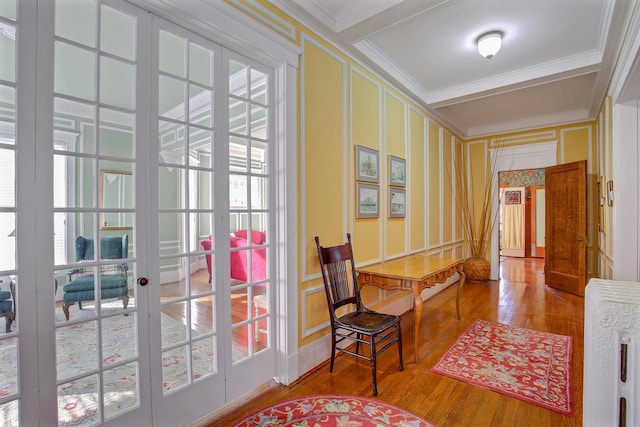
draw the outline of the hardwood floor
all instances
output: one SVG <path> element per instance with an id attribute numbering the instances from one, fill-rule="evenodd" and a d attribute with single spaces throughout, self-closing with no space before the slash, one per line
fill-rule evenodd
<path id="1" fill-rule="evenodd" d="M 461 299 L 461 321 L 455 318 L 455 285 L 425 302 L 420 329 L 424 335 L 418 349 L 419 364 L 413 363 L 413 344 L 411 338 L 413 331 L 413 317 L 411 312 L 405 314 L 402 321 L 405 370 L 399 373 L 397 363 L 397 352 L 389 350 L 378 357 L 378 399 L 404 408 L 440 426 L 582 426 L 583 362 L 583 332 L 584 302 L 583 298 L 545 287 L 543 272 L 544 260 L 504 258 L 501 263 L 501 280 L 479 284 L 466 282 Z M 573 337 L 573 357 L 572 368 L 575 415 L 570 417 L 475 386 L 430 372 L 432 366 L 474 320 L 478 318 Z M 221 427 L 230 425 L 247 415 L 280 400 L 300 396 L 332 393 L 361 395 L 371 397 L 371 381 L 369 363 L 346 355 L 338 355 L 333 373 L 329 373 L 328 363 L 323 364 L 288 387 L 274 383 L 266 384 L 252 396 L 226 406 L 198 425 Z"/>

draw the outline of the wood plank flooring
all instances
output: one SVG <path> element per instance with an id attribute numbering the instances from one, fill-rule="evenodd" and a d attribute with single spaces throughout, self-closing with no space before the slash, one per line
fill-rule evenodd
<path id="1" fill-rule="evenodd" d="M 423 336 L 418 349 L 419 364 L 413 363 L 413 316 L 411 312 L 405 314 L 402 321 L 405 370 L 398 372 L 397 353 L 394 349 L 381 354 L 378 359 L 378 399 L 404 408 L 440 426 L 582 426 L 583 364 L 583 334 L 584 298 L 545 287 L 543 273 L 544 259 L 528 259 L 503 258 L 501 265 L 501 280 L 479 284 L 466 282 L 461 299 L 461 321 L 455 319 L 455 285 L 425 302 L 420 329 Z M 573 337 L 573 358 L 572 367 L 575 416 L 570 417 L 475 386 L 430 372 L 432 366 L 474 320 L 478 318 Z M 329 373 L 328 363 L 323 364 L 288 387 L 274 383 L 266 384 L 250 396 L 230 404 L 194 425 L 216 427 L 225 427 L 262 408 L 283 399 L 309 395 L 334 393 L 359 395 L 371 397 L 371 377 L 368 362 L 345 355 L 338 355 L 333 373 Z"/>

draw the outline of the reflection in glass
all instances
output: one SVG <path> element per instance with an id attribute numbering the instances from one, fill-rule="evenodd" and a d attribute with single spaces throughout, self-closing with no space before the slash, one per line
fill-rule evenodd
<path id="1" fill-rule="evenodd" d="M 187 363 L 188 357 L 188 347 L 186 345 L 167 351 L 163 351 L 162 355 L 163 375 L 163 391 L 165 394 L 169 392 L 180 388 L 190 382 L 189 367 Z"/>
<path id="2" fill-rule="evenodd" d="M 248 103 L 231 98 L 229 100 L 229 132 L 236 134 L 243 135 L 247 135 L 248 133 L 247 119 Z"/>
<path id="3" fill-rule="evenodd" d="M 101 359 L 104 366 L 120 363 L 124 360 L 137 357 L 137 350 L 136 346 L 128 346 L 123 344 L 129 342 L 134 342 L 138 340 L 136 324 L 137 324 L 137 314 L 133 313 L 125 316 L 120 314 L 102 319 L 101 323 L 102 345 L 102 355 Z"/>
<path id="4" fill-rule="evenodd" d="M 230 207 L 233 209 L 246 209 L 247 207 L 248 196 L 247 195 L 248 188 L 247 187 L 247 177 L 243 175 L 229 174 L 229 187 Z"/>
<path id="5" fill-rule="evenodd" d="M 135 108 L 135 75 L 136 69 L 134 65 L 113 59 L 105 56 L 101 56 L 100 63 L 101 78 L 100 79 L 100 93 L 101 101 L 106 104 L 131 110 Z"/>
<path id="6" fill-rule="evenodd" d="M 58 421 L 59 425 L 71 425 L 80 418 L 87 424 L 97 424 L 100 419 L 100 407 L 98 403 L 98 397 L 99 383 L 97 374 L 86 377 L 65 383 L 58 386 Z"/>
<path id="7" fill-rule="evenodd" d="M 56 328 L 57 379 L 60 381 L 94 370 L 98 367 L 98 359 L 97 321 L 87 321 L 68 326 Z"/>
<path id="8" fill-rule="evenodd" d="M 189 85 L 189 122 L 204 127 L 212 128 L 212 113 L 211 108 L 213 95 L 211 91 L 194 85 Z"/>
<path id="9" fill-rule="evenodd" d="M 173 122 L 159 121 L 159 144 L 160 148 L 159 153 L 159 163 L 168 164 L 180 165 L 185 163 L 185 158 L 184 154 L 185 150 L 185 126 L 172 123 Z"/>
<path id="10" fill-rule="evenodd" d="M 128 209 L 133 209 L 133 177 L 130 172 L 111 170 L 100 170 L 100 207 L 107 210 Z M 100 228 L 103 230 L 112 230 L 131 229 L 133 226 L 133 213 L 129 213 L 120 211 L 101 211 Z"/>
<path id="11" fill-rule="evenodd" d="M 248 67 L 243 64 L 239 63 L 235 61 L 231 60 L 229 63 L 229 90 L 230 94 L 242 98 L 247 98 L 247 79 Z"/>
<path id="12" fill-rule="evenodd" d="M 103 386 L 105 418 L 108 419 L 113 418 L 123 412 L 140 406 L 139 394 L 140 395 L 138 380 L 138 362 L 133 362 L 107 370 L 103 373 Z"/>
<path id="13" fill-rule="evenodd" d="M 185 40 L 177 36 L 164 31 L 160 31 L 159 36 L 159 43 L 160 47 L 159 52 L 159 65 L 160 71 L 168 73 L 180 77 L 186 77 L 184 61 L 182 59 L 186 57 L 185 46 Z"/>
<path id="14" fill-rule="evenodd" d="M 95 32 L 97 16 L 97 2 L 91 1 L 57 0 L 55 3 L 55 34 L 84 45 L 92 47 L 96 46 Z"/>
<path id="15" fill-rule="evenodd" d="M 268 121 L 267 113 L 267 109 L 263 107 L 255 105 L 251 105 L 251 136 L 254 138 L 267 139 L 268 135 L 267 133 L 268 129 L 267 125 Z"/>
<path id="16" fill-rule="evenodd" d="M 134 152 L 135 138 L 134 128 L 135 120 L 135 113 L 127 113 L 105 108 L 100 109 L 100 130 L 99 137 L 100 153 L 104 155 L 111 156 L 123 159 L 133 159 L 135 154 Z"/>
<path id="17" fill-rule="evenodd" d="M 232 346 L 233 344 L 232 353 L 232 361 L 234 364 L 248 357 L 249 355 L 249 335 L 250 337 L 249 329 L 249 325 L 243 325 L 239 327 L 234 327 L 232 330 Z"/>
<path id="18" fill-rule="evenodd" d="M 56 93 L 72 96 L 91 101 L 95 101 L 96 97 L 96 53 L 92 51 L 87 50 L 58 41 L 55 44 L 55 67 L 54 88 Z M 83 82 L 83 84 L 78 84 L 78 82 Z"/>
<path id="19" fill-rule="evenodd" d="M 158 188 L 160 189 L 159 196 L 159 209 L 178 209 L 181 205 L 182 196 L 184 193 L 184 171 L 185 170 L 171 167 L 159 167 Z"/>
<path id="20" fill-rule="evenodd" d="M 252 140 L 251 147 L 251 172 L 258 174 L 268 174 L 268 167 L 267 169 L 268 161 L 267 157 L 268 155 L 267 145 L 265 142 L 254 140 Z"/>
<path id="21" fill-rule="evenodd" d="M 189 46 L 189 79 L 192 81 L 208 87 L 212 87 L 213 65 L 213 57 L 210 51 L 190 41 Z"/>
<path id="22" fill-rule="evenodd" d="M 268 103 L 266 79 L 266 75 L 263 73 L 254 69 L 251 69 L 251 101 L 265 105 Z"/>
<path id="23" fill-rule="evenodd" d="M 2 53 L 3 61 L 0 61 L 0 80 L 4 80 L 10 82 L 15 82 L 16 71 L 15 52 L 15 48 L 16 44 L 15 40 L 16 36 L 16 27 L 5 22 L 0 22 L 0 50 Z"/>
<path id="24" fill-rule="evenodd" d="M 202 379 L 215 373 L 215 355 L 214 351 L 215 347 L 215 337 L 209 337 L 194 342 L 191 346 L 192 352 L 192 378 L 194 382 L 200 379 Z"/>
<path id="25" fill-rule="evenodd" d="M 72 132 L 66 129 L 56 129 L 54 132 L 54 149 L 72 152 L 78 152 L 90 154 L 94 154 L 96 149 L 95 114 L 96 109 L 94 105 L 87 104 L 68 100 L 60 98 L 54 98 L 54 108 L 55 122 L 65 122 L 70 120 L 83 130 L 82 135 L 78 132 Z"/>
<path id="26" fill-rule="evenodd" d="M 135 46 L 136 38 L 135 34 L 136 26 L 136 21 L 135 17 L 127 15 L 105 5 L 101 5 L 101 13 L 100 42 L 101 50 L 131 61 L 135 60 Z"/>
<path id="27" fill-rule="evenodd" d="M 186 318 L 186 307 L 184 301 L 163 306 L 161 316 L 161 328 L 162 346 L 163 348 L 184 342 L 187 338 L 187 334 L 186 325 L 174 319 L 179 318 Z"/>
<path id="28" fill-rule="evenodd" d="M 161 116 L 177 120 L 185 120 L 185 110 L 186 106 L 185 99 L 185 83 L 178 79 L 166 76 L 160 76 L 159 83 L 159 110 Z"/>

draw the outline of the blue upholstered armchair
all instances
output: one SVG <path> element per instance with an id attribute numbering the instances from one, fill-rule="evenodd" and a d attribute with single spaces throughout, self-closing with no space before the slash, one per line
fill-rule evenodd
<path id="1" fill-rule="evenodd" d="M 63 309 L 66 319 L 69 320 L 69 307 L 77 301 L 81 310 L 83 301 L 91 301 L 95 300 L 94 285 L 94 267 L 86 269 L 76 268 L 68 271 L 68 282 L 63 288 Z M 128 284 L 127 275 L 128 267 L 127 263 L 115 263 L 100 266 L 100 299 L 118 298 L 123 301 L 123 307 L 127 308 L 129 298 L 128 293 Z M 128 255 L 128 235 L 100 238 L 100 249 L 101 259 L 126 259 Z M 94 239 L 77 236 L 75 242 L 76 262 L 94 259 Z"/>

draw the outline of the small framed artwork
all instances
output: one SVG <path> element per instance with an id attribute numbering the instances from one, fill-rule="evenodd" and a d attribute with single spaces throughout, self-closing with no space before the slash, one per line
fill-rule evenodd
<path id="1" fill-rule="evenodd" d="M 613 206 L 614 201 L 613 184 L 613 180 L 609 180 L 608 182 L 607 180 L 607 204 L 609 207 Z"/>
<path id="2" fill-rule="evenodd" d="M 361 183 L 357 183 L 357 207 L 356 218 L 378 218 L 380 214 L 379 204 L 380 202 L 380 194 L 379 187 L 376 185 Z"/>
<path id="3" fill-rule="evenodd" d="M 377 150 L 372 149 L 362 146 L 356 145 L 356 172 L 357 176 L 356 179 L 360 181 L 374 182 L 379 183 L 379 154 Z"/>
<path id="4" fill-rule="evenodd" d="M 521 203 L 521 191 L 517 190 L 515 191 L 505 191 L 505 204 L 508 205 L 520 205 Z"/>
<path id="5" fill-rule="evenodd" d="M 406 190 L 402 189 L 390 188 L 389 204 L 389 217 L 406 217 Z"/>
<path id="6" fill-rule="evenodd" d="M 406 160 L 401 158 L 390 155 L 389 158 L 389 185 L 401 187 L 405 187 L 406 183 Z"/>

